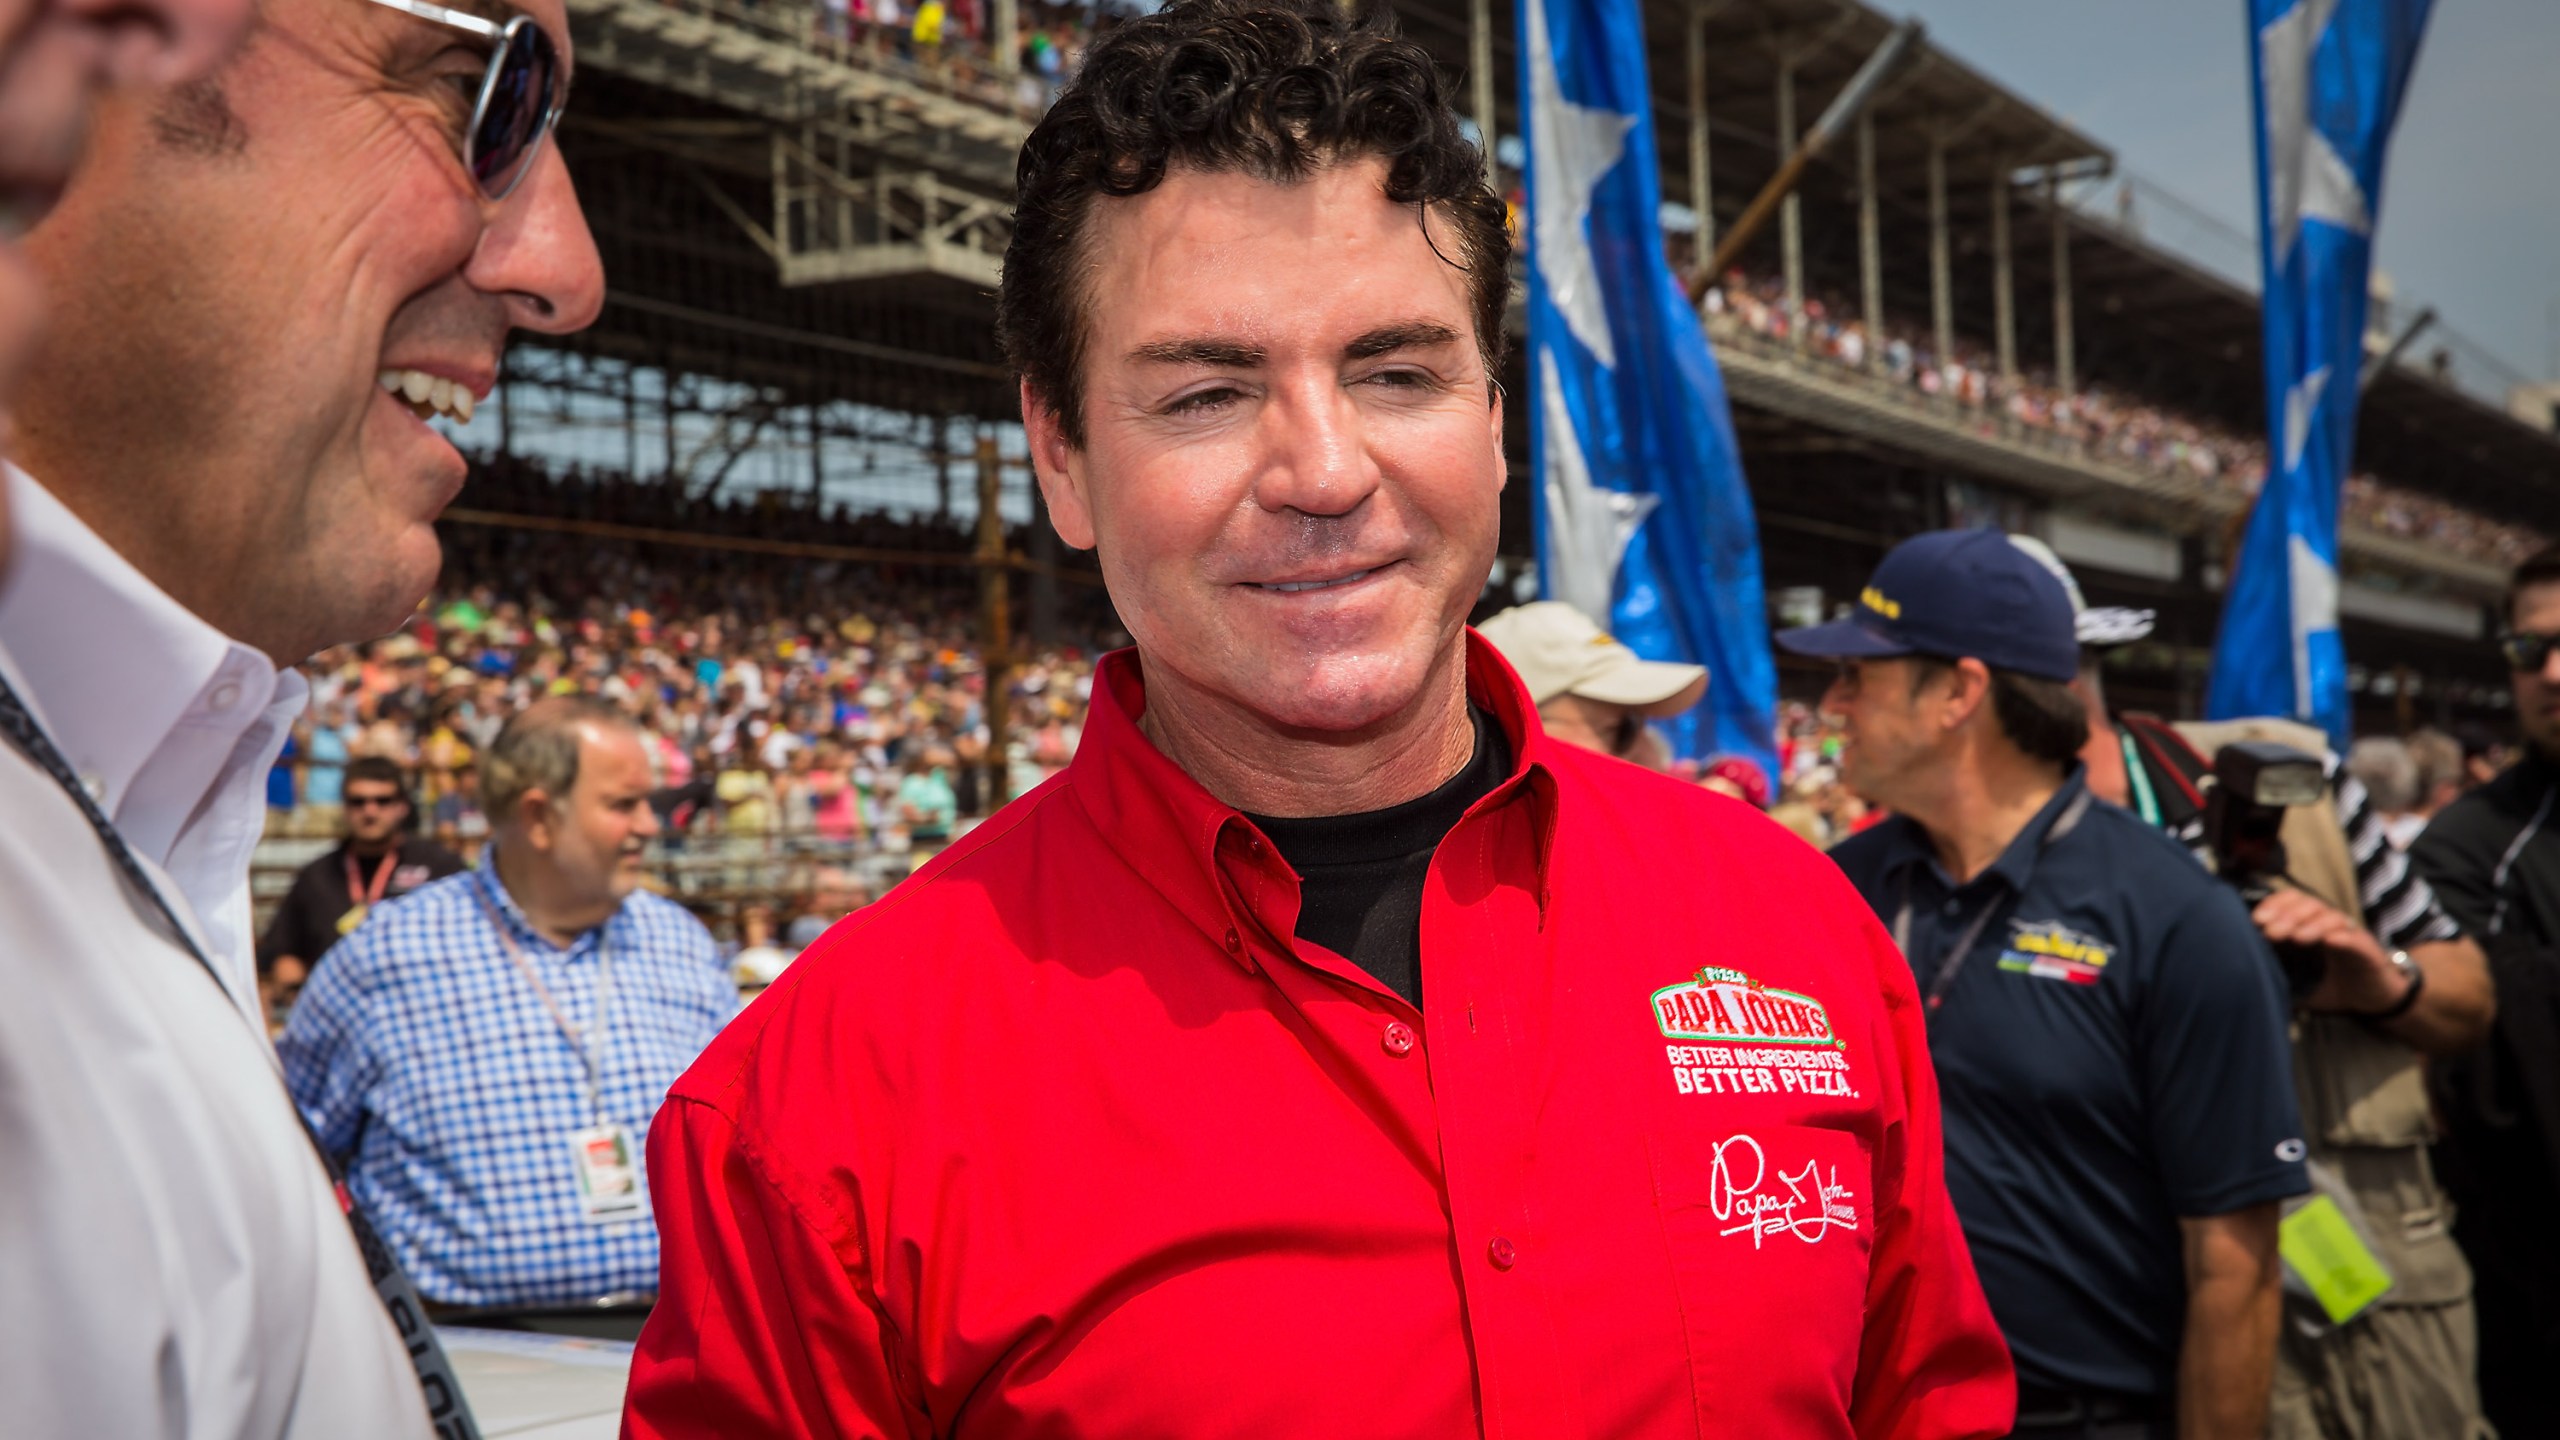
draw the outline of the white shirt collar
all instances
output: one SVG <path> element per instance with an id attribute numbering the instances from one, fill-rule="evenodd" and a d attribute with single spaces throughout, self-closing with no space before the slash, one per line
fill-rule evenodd
<path id="1" fill-rule="evenodd" d="M 13 464 L 3 470 L 15 549 L 0 596 L 0 637 L 50 734 L 102 805 L 145 853 L 165 850 L 186 810 L 157 825 L 127 812 L 127 801 L 143 771 L 182 728 L 203 740 L 238 739 L 265 718 L 298 714 L 308 689 L 297 672 L 279 672 L 272 661 L 189 611 L 127 561 L 38 482 Z M 188 811 L 215 782 L 228 746 L 189 746 L 218 757 L 193 797 L 169 796 Z"/>

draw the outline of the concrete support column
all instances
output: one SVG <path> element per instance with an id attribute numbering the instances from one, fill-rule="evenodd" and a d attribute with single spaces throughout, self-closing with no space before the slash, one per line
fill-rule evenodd
<path id="1" fill-rule="evenodd" d="M 951 435 L 954 417 L 944 415 L 932 421 L 933 449 L 930 456 L 935 472 L 938 517 L 947 522 L 953 515 L 953 482 L 952 471 L 954 443 Z"/>
<path id="2" fill-rule="evenodd" d="M 810 450 L 809 457 L 809 476 L 810 498 L 813 511 L 819 508 L 822 501 L 824 472 L 823 440 L 824 434 L 820 420 L 820 406 L 813 401 L 806 408 L 806 427 Z"/>
<path id="3" fill-rule="evenodd" d="M 1019 0 L 994 0 L 992 44 L 995 50 L 995 70 L 1000 77 L 1010 81 L 1019 74 L 1021 45 L 1019 22 Z"/>
<path id="4" fill-rule="evenodd" d="M 639 474 L 637 422 L 638 399 L 637 392 L 638 366 L 626 361 L 623 372 L 622 396 L 624 417 L 626 462 L 624 468 L 625 475 L 637 478 Z"/>
<path id="5" fill-rule="evenodd" d="M 1862 312 L 1866 334 L 1864 352 L 1866 368 L 1873 370 L 1881 367 L 1884 326 L 1881 269 L 1879 200 L 1877 190 L 1874 129 L 1871 115 L 1861 114 L 1856 128 L 1857 168 L 1859 192 L 1859 239 Z"/>
<path id="6" fill-rule="evenodd" d="M 1803 287 L 1801 197 L 1798 190 L 1789 190 L 1781 206 L 1782 263 L 1790 338 L 1801 346 L 1804 336 L 1804 291 Z M 1781 58 L 1776 85 L 1777 123 L 1781 165 L 1794 156 L 1801 140 L 1796 118 L 1795 65 L 1793 58 Z"/>
<path id="7" fill-rule="evenodd" d="M 1497 79 L 1494 68 L 1491 0 L 1471 0 L 1469 16 L 1469 64 L 1473 117 L 1479 131 L 1486 183 L 1499 191 L 1497 104 Z"/>
<path id="8" fill-rule="evenodd" d="M 985 681 L 984 709 L 990 740 L 985 760 L 988 773 L 985 793 L 990 810 L 1008 800 L 1009 687 L 1012 676 L 1010 624 L 1010 580 L 1001 512 L 1001 464 L 997 441 L 991 433 L 980 434 L 976 446 L 978 508 L 975 557 L 979 574 L 981 606 L 980 640 Z"/>
<path id="9" fill-rule="evenodd" d="M 2010 217 L 2010 167 L 2005 157 L 1995 161 L 1990 194 L 1994 280 L 1994 323 L 1998 373 L 2005 382 L 2015 380 L 2017 373 L 2013 256 Z"/>
<path id="10" fill-rule="evenodd" d="M 1703 266 L 1714 252 L 1716 232 L 1712 203 L 1712 179 L 1708 109 L 1708 90 L 1705 24 L 1710 7 L 1701 0 L 1691 0 L 1687 28 L 1687 99 L 1690 118 L 1688 140 L 1689 180 L 1689 202 L 1698 219 L 1696 264 Z"/>
<path id="11" fill-rule="evenodd" d="M 676 378 L 670 364 L 662 363 L 660 372 L 662 421 L 664 436 L 664 474 L 671 483 L 678 479 L 679 450 L 677 429 Z"/>
<path id="12" fill-rule="evenodd" d="M 1954 344 L 1951 265 L 1945 147 L 1942 139 L 1933 135 L 1927 161 L 1929 201 L 1931 292 L 1934 355 L 1941 367 L 1952 360 Z"/>
<path id="13" fill-rule="evenodd" d="M 2048 167 L 2046 196 L 2051 222 L 2054 348 L 2057 383 L 2066 396 L 2077 394 L 2075 319 L 2071 272 L 2069 234 L 2062 197 L 2062 183 L 2058 167 Z"/>

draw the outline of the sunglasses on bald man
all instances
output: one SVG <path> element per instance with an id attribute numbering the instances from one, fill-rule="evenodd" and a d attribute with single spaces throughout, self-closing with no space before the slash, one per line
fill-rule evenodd
<path id="1" fill-rule="evenodd" d="M 556 123 L 564 98 L 559 53 L 547 31 L 523 14 L 500 23 L 423 0 L 374 0 L 392 9 L 490 41 L 493 48 L 465 136 L 463 159 L 483 194 L 493 202 L 505 199 L 528 172 L 543 140 Z"/>

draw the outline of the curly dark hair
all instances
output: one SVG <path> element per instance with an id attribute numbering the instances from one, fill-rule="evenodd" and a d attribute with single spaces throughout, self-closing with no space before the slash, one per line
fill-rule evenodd
<path id="1" fill-rule="evenodd" d="M 1387 161 L 1386 196 L 1416 207 L 1426 228 L 1435 211 L 1454 229 L 1456 263 L 1470 278 L 1477 340 L 1489 374 L 1499 371 L 1509 279 L 1505 206 L 1485 181 L 1481 151 L 1462 134 L 1445 85 L 1428 53 L 1402 38 L 1384 0 L 1179 0 L 1152 15 L 1122 23 L 1094 42 L 1081 71 L 1026 140 L 1018 159 L 1016 213 L 997 301 L 997 335 L 1007 357 L 1073 444 L 1083 445 L 1081 368 L 1087 326 L 1081 250 L 1093 196 L 1136 197 L 1158 185 L 1173 166 L 1298 184 L 1331 163 L 1375 156 Z"/>

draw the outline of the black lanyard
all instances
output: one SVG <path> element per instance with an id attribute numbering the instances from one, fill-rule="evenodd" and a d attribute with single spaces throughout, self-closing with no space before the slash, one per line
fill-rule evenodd
<path id="1" fill-rule="evenodd" d="M 2003 907 L 1998 900 L 1988 900 L 1942 958 L 1924 996 L 1924 1013 L 1933 1014 L 1939 1009 L 1965 961 L 1995 913 Z M 2084 788 L 2052 823 L 2038 842 L 2038 855 L 2074 830 L 2089 808 L 2093 795 Z M 1892 926 L 1892 937 L 1897 947 L 1908 955 L 1911 916 L 1911 867 L 1903 869 L 1899 907 Z"/>
<path id="2" fill-rule="evenodd" d="M 327 1174 L 373 1284 L 416 1371 L 429 1417 L 439 1440 L 477 1440 L 480 1435 L 461 1388 L 415 1288 L 356 1205 L 341 1172 L 288 1093 L 282 1096 Z M 72 799 L 127 883 L 155 909 L 171 935 L 203 969 L 232 1008 L 238 1008 L 220 974 L 115 827 L 76 776 L 69 763 L 37 723 L 5 676 L 0 674 L 0 732 Z"/>

